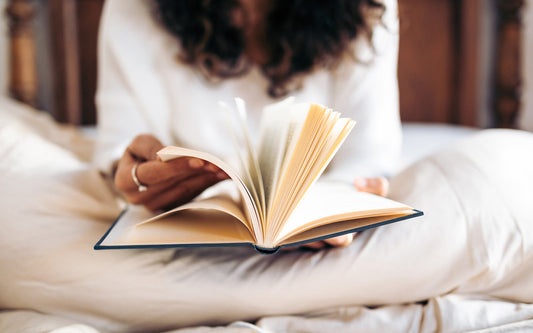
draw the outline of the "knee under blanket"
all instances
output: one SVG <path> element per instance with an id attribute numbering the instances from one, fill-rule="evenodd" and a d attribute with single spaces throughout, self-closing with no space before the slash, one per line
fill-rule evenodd
<path id="1" fill-rule="evenodd" d="M 294 251 L 266 257 L 248 248 L 93 251 L 92 247 L 121 210 L 109 186 L 90 165 L 71 152 L 14 125 L 0 128 L 0 190 L 0 309 L 27 309 L 67 317 L 107 331 L 158 331 L 194 325 L 225 324 L 238 320 L 255 320 L 262 317 L 294 314 L 352 306 L 409 304 L 405 307 L 417 308 L 417 302 L 445 295 L 487 297 L 519 303 L 533 303 L 533 214 L 530 207 L 533 202 L 533 134 L 508 130 L 488 130 L 415 164 L 393 178 L 391 184 L 391 197 L 423 210 L 425 217 L 362 232 L 349 247 L 316 252 Z M 474 324 L 467 319 L 452 323 L 470 329 L 504 322 L 517 313 L 516 306 L 508 314 Z M 453 324 L 434 318 L 431 328 Z M 447 308 L 435 306 L 442 317 Z M 527 316 L 532 316 L 531 308 L 525 307 Z"/>

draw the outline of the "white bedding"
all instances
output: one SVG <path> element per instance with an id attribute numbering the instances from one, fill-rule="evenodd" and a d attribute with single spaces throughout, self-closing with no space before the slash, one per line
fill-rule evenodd
<path id="1" fill-rule="evenodd" d="M 427 157 L 431 149 L 423 144 L 444 145 L 443 141 L 406 137 L 407 151 L 416 152 L 402 163 L 425 157 L 392 179 L 391 197 L 424 210 L 427 216 L 414 221 L 383 227 L 360 234 L 350 247 L 317 252 L 294 251 L 266 257 L 247 249 L 212 249 L 93 251 L 92 247 L 121 209 L 103 178 L 87 164 L 93 142 L 76 129 L 59 127 L 46 117 L 11 102 L 0 100 L 0 208 L 3 212 L 0 223 L 0 332 L 177 331 L 182 332 L 458 332 L 490 328 L 492 332 L 533 330 L 533 219 L 527 203 L 533 202 L 533 156 L 533 135 L 516 131 L 485 131 L 443 152 Z M 449 134 L 448 128 L 430 128 L 432 135 L 437 130 Z M 411 126 L 411 131 L 425 131 L 424 127 Z"/>

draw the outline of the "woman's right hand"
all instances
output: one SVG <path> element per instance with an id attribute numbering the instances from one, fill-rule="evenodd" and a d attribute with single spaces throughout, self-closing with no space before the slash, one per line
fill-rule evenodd
<path id="1" fill-rule="evenodd" d="M 212 164 L 198 158 L 183 157 L 164 162 L 159 159 L 156 153 L 164 147 L 153 135 L 145 134 L 136 137 L 125 151 L 118 163 L 114 179 L 115 186 L 123 192 L 126 198 L 130 203 L 143 205 L 151 211 L 171 208 L 185 203 L 191 200 L 209 187 L 229 177 L 222 170 Z M 137 163 L 135 174 L 139 182 L 146 187 L 146 191 L 140 191 L 132 176 L 132 170 Z"/>

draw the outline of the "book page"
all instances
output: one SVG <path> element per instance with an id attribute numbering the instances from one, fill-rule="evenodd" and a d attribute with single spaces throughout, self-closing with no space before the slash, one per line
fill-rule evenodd
<path id="1" fill-rule="evenodd" d="M 261 220 L 264 220 L 266 207 L 265 202 L 265 194 L 259 162 L 252 145 L 252 141 L 246 121 L 247 117 L 245 102 L 239 98 L 235 98 L 236 106 L 236 112 L 233 112 L 231 108 L 223 102 L 218 102 L 222 110 L 226 114 L 227 128 L 233 140 L 237 155 L 241 165 L 241 174 L 245 184 L 253 196 L 257 210 Z"/>
<path id="2" fill-rule="evenodd" d="M 325 141 L 324 145 L 318 150 L 309 163 L 298 170 L 296 175 L 294 176 L 295 180 L 293 188 L 289 191 L 287 203 L 280 218 L 283 221 L 287 220 L 302 198 L 318 179 L 324 171 L 339 148 L 353 127 L 355 123 L 348 118 L 342 118 L 337 121 L 333 127 L 330 134 Z"/>
<path id="3" fill-rule="evenodd" d="M 210 154 L 190 149 L 179 147 L 169 146 L 164 148 L 157 153 L 162 161 L 167 161 L 172 159 L 186 156 L 199 158 L 216 165 L 227 174 L 235 183 L 243 201 L 243 212 L 248 225 L 251 226 L 254 235 L 258 242 L 261 243 L 263 238 L 261 223 L 261 219 L 257 209 L 255 201 L 252 194 L 247 187 L 245 183 L 236 170 L 232 168 L 226 163 L 220 159 Z"/>
<path id="4" fill-rule="evenodd" d="M 166 245 L 170 246 L 192 244 L 231 244 L 254 243 L 253 236 L 243 223 L 231 215 L 218 210 L 208 209 L 184 209 L 170 214 L 166 214 L 148 223 L 138 223 L 140 219 L 154 215 L 142 206 L 129 206 L 127 210 L 123 213 L 100 245 L 104 247 L 123 246 L 142 246 L 155 245 L 159 246 Z"/>
<path id="5" fill-rule="evenodd" d="M 346 184 L 338 182 L 317 182 L 302 199 L 286 222 L 278 236 L 277 242 L 281 241 L 309 229 L 313 228 L 333 222 L 383 215 L 403 214 L 407 212 L 413 212 L 412 208 L 404 204 L 382 197 L 367 193 L 357 191 L 351 184 Z"/>
<path id="6" fill-rule="evenodd" d="M 198 198 L 180 206 L 175 208 L 153 216 L 137 223 L 138 226 L 156 221 L 184 210 L 216 210 L 232 216 L 243 223 L 249 231 L 251 233 L 253 233 L 253 228 L 251 224 L 243 213 L 241 205 L 240 207 L 230 195 L 220 194 L 206 198 Z"/>
<path id="7" fill-rule="evenodd" d="M 290 198 L 290 191 L 293 191 L 298 181 L 296 176 L 299 168 L 305 167 L 307 162 L 306 157 L 309 153 L 316 150 L 317 140 L 316 141 L 317 134 L 327 123 L 324 118 L 328 119 L 329 115 L 324 115 L 325 108 L 313 105 L 307 111 L 305 119 L 300 131 L 297 133 L 297 137 L 292 145 L 288 147 L 285 159 L 282 167 L 278 186 L 273 197 L 269 217 L 268 242 L 272 241 L 279 232 L 281 227 L 284 222 L 283 216 L 291 205 Z"/>
<path id="8" fill-rule="evenodd" d="M 309 229 L 300 233 L 285 237 L 278 245 L 288 245 L 290 246 L 301 245 L 321 239 L 338 236 L 340 235 L 349 233 L 369 227 L 377 226 L 394 222 L 414 215 L 412 209 L 407 211 L 398 213 L 393 213 L 382 215 L 366 217 L 350 220 L 330 223 Z"/>
<path id="9" fill-rule="evenodd" d="M 268 106 L 263 109 L 260 124 L 260 135 L 258 152 L 258 156 L 265 192 L 267 212 L 269 211 L 273 193 L 277 185 L 280 172 L 285 161 L 285 157 L 290 147 L 294 146 L 294 142 L 303 123 L 307 110 L 295 111 L 294 98 L 290 97 L 282 101 Z M 308 105 L 303 107 L 308 110 Z"/>
<path id="10" fill-rule="evenodd" d="M 340 120 L 340 114 L 313 103 L 308 110 L 304 123 L 293 146 L 287 151 L 284 164 L 281 171 L 282 173 L 272 201 L 271 210 L 268 216 L 268 232 L 267 243 L 271 243 L 281 231 L 285 222 L 310 186 L 325 168 L 354 125 L 354 121 L 344 118 Z"/>

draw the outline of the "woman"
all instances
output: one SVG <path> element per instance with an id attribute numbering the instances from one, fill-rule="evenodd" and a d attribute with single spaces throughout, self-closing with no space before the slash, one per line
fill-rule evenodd
<path id="1" fill-rule="evenodd" d="M 109 4 L 105 15 L 102 34 L 98 97 L 100 144 L 99 160 L 107 164 L 120 156 L 117 152 L 126 150 L 116 165 L 115 183 L 130 202 L 143 205 L 154 210 L 186 202 L 226 176 L 218 169 L 199 160 L 178 159 L 170 164 L 157 161 L 155 154 L 165 144 L 181 145 L 228 156 L 232 146 L 223 130 L 217 104 L 219 100 L 230 102 L 236 96 L 244 98 L 252 111 L 249 124 L 255 132 L 262 107 L 290 94 L 302 102 L 316 102 L 334 108 L 360 123 L 336 158 L 330 176 L 351 182 L 354 176 L 382 175 L 389 170 L 399 152 L 401 140 L 396 79 L 397 28 L 394 3 L 384 4 L 372 0 L 323 2 L 319 1 L 161 1 L 151 9 L 147 3 L 123 4 Z M 355 183 L 361 190 L 384 194 L 388 185 L 384 178 L 358 178 Z M 347 235 L 326 241 L 336 245 L 348 244 L 353 236 Z M 126 41 L 121 34 L 125 28 L 134 32 Z M 138 192 L 138 184 L 146 185 L 146 191 Z M 133 179 L 131 171 L 134 166 L 137 179 Z M 310 246 L 320 247 L 324 244 L 320 242 Z M 140 133 L 152 133 L 136 137 Z"/>
<path id="2" fill-rule="evenodd" d="M 533 200 L 533 177 L 532 134 L 516 131 L 487 131 L 456 146 L 427 158 L 391 178 L 390 197 L 424 211 L 426 216 L 369 230 L 358 235 L 349 246 L 319 251 L 286 251 L 266 257 L 248 248 L 204 248 L 98 251 L 91 249 L 121 211 L 114 201 L 113 191 L 95 170 L 77 160 L 74 155 L 48 143 L 40 145 L 33 132 L 23 149 L 4 149 L 4 158 L 26 156 L 24 163 L 2 164 L 1 188 L 10 190 L 2 199 L 2 231 L 0 235 L 0 309 L 32 309 L 40 313 L 53 314 L 111 332 L 161 331 L 193 325 L 226 324 L 233 321 L 278 316 L 274 323 L 282 328 L 261 325 L 272 331 L 355 331 L 349 324 L 360 318 L 364 332 L 378 326 L 380 331 L 466 331 L 530 317 L 527 307 L 519 302 L 533 302 L 533 228 L 530 205 Z M 193 64 L 182 64 L 175 58 L 180 54 L 187 61 L 174 35 L 167 33 L 161 22 L 173 22 L 166 17 L 153 18 L 149 2 L 107 0 L 101 27 L 99 88 L 98 95 L 100 140 L 97 161 L 111 173 L 113 162 L 119 159 L 115 182 L 131 200 L 151 206 L 150 199 L 172 194 L 170 201 L 180 202 L 191 197 L 165 191 L 156 177 L 171 178 L 172 187 L 180 188 L 187 179 L 199 179 L 198 191 L 219 180 L 217 170 L 198 161 L 180 160 L 165 169 L 152 155 L 162 144 L 176 144 L 224 155 L 231 153 L 218 125 L 218 113 L 214 111 L 219 100 L 230 102 L 234 96 L 245 97 L 250 110 L 258 110 L 285 90 L 303 101 L 312 101 L 333 107 L 360 122 L 325 178 L 351 182 L 353 176 L 385 174 L 399 147 L 396 71 L 397 35 L 388 18 L 395 19 L 394 4 L 386 1 L 383 19 L 387 27 L 374 26 L 373 51 L 367 48 L 365 34 L 354 37 L 358 61 L 343 60 L 335 67 L 312 66 L 288 80 L 259 65 L 271 63 L 249 50 L 254 65 L 238 62 L 236 77 L 225 78 L 226 68 L 214 61 L 204 63 L 206 74 L 197 67 L 206 56 L 201 51 Z M 471 316 L 471 308 L 460 301 L 470 296 L 476 306 L 492 303 L 481 299 L 496 298 L 506 304 L 487 320 L 470 320 L 488 317 L 485 306 Z M 148 187 L 144 198 L 130 173 L 135 164 L 139 183 Z M 332 23 L 320 13 L 321 24 L 320 31 Z M 300 313 L 306 318 L 296 322 L 285 316 Z M 235 15 L 235 25 L 248 24 L 245 18 Z M 363 306 L 394 304 L 390 307 L 369 309 Z M 306 10 L 303 18 L 317 18 Z M 259 115 L 252 112 L 251 127 Z M 329 308 L 328 313 L 308 313 Z M 18 136 L 14 146 L 25 140 Z M 286 2 L 273 2 L 273 8 Z M 222 76 L 218 83 L 208 83 Z"/>

